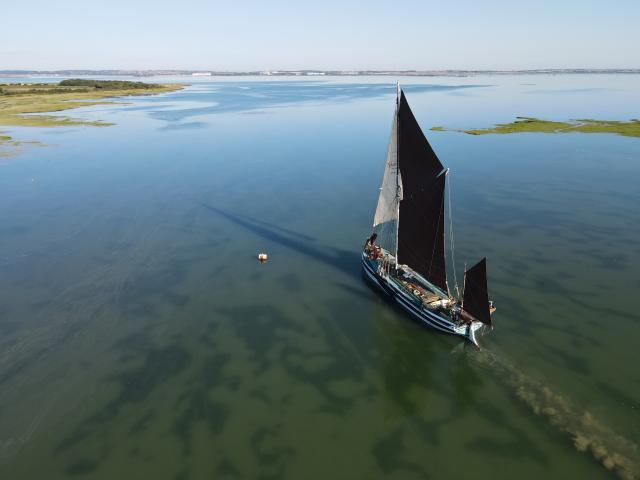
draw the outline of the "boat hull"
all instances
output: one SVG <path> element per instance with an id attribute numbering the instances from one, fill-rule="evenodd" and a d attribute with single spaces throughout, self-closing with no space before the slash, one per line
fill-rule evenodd
<path id="1" fill-rule="evenodd" d="M 379 290 L 385 294 L 401 308 L 417 320 L 438 331 L 449 334 L 465 338 L 478 347 L 478 345 L 475 335 L 477 331 L 481 326 L 477 321 L 470 324 L 456 324 L 449 319 L 435 311 L 430 310 L 417 304 L 393 282 L 388 280 L 377 272 L 374 262 L 370 261 L 364 253 L 362 259 L 363 274 L 368 281 Z"/>

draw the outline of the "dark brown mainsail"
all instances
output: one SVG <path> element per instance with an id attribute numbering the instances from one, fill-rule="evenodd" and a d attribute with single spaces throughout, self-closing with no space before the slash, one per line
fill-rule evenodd
<path id="1" fill-rule="evenodd" d="M 468 313 L 484 324 L 491 325 L 490 307 L 489 303 L 487 287 L 486 262 L 486 258 L 483 259 L 465 272 L 463 299 L 462 307 L 464 311 Z"/>
<path id="2" fill-rule="evenodd" d="M 444 199 L 446 174 L 443 166 L 434 152 L 417 122 L 408 104 L 403 92 L 401 91 L 397 113 L 397 152 L 399 168 L 402 181 L 402 200 L 399 207 L 398 238 L 398 263 L 408 265 L 446 293 L 448 293 L 445 259 L 444 220 Z"/>

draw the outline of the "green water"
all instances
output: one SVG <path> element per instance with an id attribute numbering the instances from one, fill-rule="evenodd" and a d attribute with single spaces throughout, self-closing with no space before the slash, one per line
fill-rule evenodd
<path id="1" fill-rule="evenodd" d="M 426 132 L 444 164 L 450 167 L 458 281 L 465 265 L 487 255 L 495 329 L 479 340 L 495 364 L 461 347 L 460 341 L 423 328 L 372 291 L 360 276 L 359 248 L 370 231 L 394 106 L 393 79 L 350 78 L 332 82 L 205 79 L 180 92 L 73 111 L 74 116 L 117 123 L 110 128 L 8 129 L 13 138 L 44 142 L 0 164 L 0 473 L 1 479 L 116 478 L 198 479 L 455 478 L 528 479 L 615 478 L 592 452 L 575 448 L 575 415 L 588 411 L 599 427 L 590 432 L 617 449 L 616 436 L 640 444 L 640 375 L 637 364 L 640 317 L 635 301 L 640 285 L 640 140 L 604 134 L 469 136 L 451 132 Z M 572 75 L 404 79 L 406 95 L 422 127 L 476 128 L 511 121 L 518 114 L 550 119 L 591 118 L 611 120 L 637 118 L 640 101 L 638 76 Z M 538 399 L 543 397 L 567 418 L 564 423 L 538 410 L 522 385 Z M 260 265 L 254 255 L 266 250 L 271 261 Z"/>

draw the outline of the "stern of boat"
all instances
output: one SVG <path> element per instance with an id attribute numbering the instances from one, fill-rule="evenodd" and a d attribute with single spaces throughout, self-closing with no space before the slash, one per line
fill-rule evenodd
<path id="1" fill-rule="evenodd" d="M 476 347 L 480 347 L 477 340 L 476 335 L 479 329 L 480 330 L 483 326 L 482 322 L 474 321 L 468 325 L 468 328 L 466 336 L 472 344 L 473 343 Z"/>

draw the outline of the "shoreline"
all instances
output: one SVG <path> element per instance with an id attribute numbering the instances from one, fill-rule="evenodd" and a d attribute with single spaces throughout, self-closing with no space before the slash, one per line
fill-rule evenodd
<path id="1" fill-rule="evenodd" d="M 640 137 L 640 119 L 634 119 L 623 121 L 615 121 L 588 119 L 580 119 L 564 121 L 552 121 L 529 117 L 517 117 L 514 122 L 502 124 L 497 124 L 492 127 L 475 129 L 448 129 L 442 126 L 434 126 L 429 130 L 437 132 L 448 131 L 475 135 L 527 133 L 548 133 L 552 134 L 575 133 L 607 133 L 630 137 Z"/>
<path id="2" fill-rule="evenodd" d="M 127 103 L 118 97 L 122 97 L 156 95 L 181 90 L 186 86 L 182 84 L 149 84 L 149 88 L 124 88 L 112 89 L 100 87 L 87 91 L 87 88 L 66 88 L 58 84 L 35 83 L 31 84 L 0 84 L 0 133 L 0 158 L 13 156 L 21 153 L 20 147 L 30 145 L 41 145 L 40 143 L 27 140 L 17 140 L 11 137 L 3 127 L 53 127 L 76 126 L 92 126 L 103 127 L 115 124 L 98 120 L 83 120 L 64 115 L 46 115 L 51 113 L 67 111 L 89 106 Z"/>

